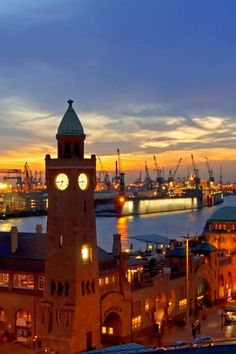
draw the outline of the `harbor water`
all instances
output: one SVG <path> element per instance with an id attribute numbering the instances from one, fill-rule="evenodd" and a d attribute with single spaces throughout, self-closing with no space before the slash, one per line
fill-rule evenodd
<path id="1" fill-rule="evenodd" d="M 115 217 L 96 217 L 97 237 L 98 245 L 109 252 L 112 250 L 113 234 L 117 233 L 121 234 L 122 240 L 122 248 L 125 249 L 130 247 L 131 243 L 134 249 L 144 249 L 146 245 L 131 238 L 135 236 L 153 234 L 158 234 L 164 236 L 169 239 L 172 238 L 178 238 L 183 236 L 201 234 L 208 218 L 216 209 L 226 206 L 236 206 L 236 196 L 228 196 L 224 198 L 224 203 L 218 205 L 213 207 L 206 207 L 201 209 L 153 214 L 117 218 Z M 38 216 L 37 217 L 15 218 L 5 220 L 0 222 L 0 231 L 9 231 L 12 226 L 17 226 L 20 232 L 35 232 L 35 228 L 37 224 L 41 224 L 43 228 L 43 232 L 46 232 L 46 216 Z"/>

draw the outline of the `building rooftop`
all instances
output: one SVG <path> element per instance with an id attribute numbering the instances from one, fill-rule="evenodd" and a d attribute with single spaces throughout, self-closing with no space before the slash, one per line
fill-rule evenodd
<path id="1" fill-rule="evenodd" d="M 33 272 L 44 272 L 45 251 L 46 241 L 46 234 L 43 232 L 40 236 L 36 233 L 24 232 L 17 232 L 17 239 L 18 245 L 16 253 L 12 253 L 11 248 L 11 232 L 0 232 L 0 269 L 17 270 Z M 114 270 L 115 260 L 112 254 L 107 252 L 98 246 L 98 257 L 100 263 L 108 263 L 110 268 Z"/>
<path id="2" fill-rule="evenodd" d="M 58 135 L 77 135 L 84 136 L 84 132 L 83 127 L 77 115 L 72 106 L 73 100 L 68 100 L 69 107 L 68 108 L 64 115 L 58 128 Z"/>
<path id="3" fill-rule="evenodd" d="M 218 250 L 217 249 L 214 245 L 210 244 L 207 242 L 203 242 L 201 243 L 196 245 L 195 247 L 191 248 L 191 251 L 194 253 L 199 252 L 208 253 L 214 251 Z"/>
<path id="4" fill-rule="evenodd" d="M 218 209 L 208 218 L 208 222 L 211 221 L 236 221 L 236 207 L 230 206 L 226 206 L 228 207 L 223 207 Z"/>
<path id="5" fill-rule="evenodd" d="M 157 234 L 148 234 L 144 235 L 141 235 L 129 237 L 131 238 L 142 242 L 158 244 L 169 244 L 170 239 L 164 236 Z"/>
<path id="6" fill-rule="evenodd" d="M 126 354 L 151 353 L 155 352 L 154 349 L 150 348 L 147 347 L 137 343 L 127 343 L 129 344 L 124 344 L 112 346 L 107 348 L 103 348 L 90 351 L 82 352 L 84 354 L 86 353 L 91 354 L 113 354 L 117 353 L 122 354 Z"/>
<path id="7" fill-rule="evenodd" d="M 168 253 L 167 252 L 166 257 L 186 257 L 186 249 L 182 247 L 177 247 L 173 249 L 170 249 Z"/>

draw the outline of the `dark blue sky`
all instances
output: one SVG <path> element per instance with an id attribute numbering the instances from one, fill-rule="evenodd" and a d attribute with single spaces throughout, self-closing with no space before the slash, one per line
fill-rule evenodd
<path id="1" fill-rule="evenodd" d="M 182 156 L 189 165 L 189 156 L 193 152 L 200 165 L 207 153 L 215 169 L 224 159 L 225 175 L 230 178 L 235 177 L 231 162 L 235 160 L 236 93 L 236 2 L 232 0 L 45 0 L 38 1 L 25 0 L 1 0 L 0 11 L 0 99 L 1 147 L 2 165 L 8 163 L 14 166 L 14 150 L 18 150 L 18 163 L 28 160 L 33 165 L 37 165 L 47 152 L 55 153 L 55 132 L 67 105 L 66 100 L 73 97 L 75 107 L 87 134 L 87 152 L 100 154 L 108 165 L 110 156 L 116 154 L 116 148 L 120 147 L 127 167 L 143 169 L 143 160 L 157 154 L 161 165 L 171 167 Z M 36 162 L 32 156 L 37 156 Z"/>

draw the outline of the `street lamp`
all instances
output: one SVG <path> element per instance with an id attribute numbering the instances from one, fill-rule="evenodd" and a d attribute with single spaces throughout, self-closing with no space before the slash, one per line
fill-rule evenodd
<path id="1" fill-rule="evenodd" d="M 186 296 L 187 300 L 186 309 L 186 324 L 188 327 L 189 321 L 189 312 L 190 308 L 189 299 L 189 238 L 187 234 L 186 241 Z"/>
<path id="2" fill-rule="evenodd" d="M 189 237 L 188 233 L 187 236 L 182 237 L 186 240 L 185 246 L 186 244 L 185 250 L 186 248 L 186 266 L 185 264 L 186 272 L 186 301 L 187 299 L 186 306 L 186 323 L 187 327 L 189 323 L 189 318 L 190 304 L 189 287 Z"/>

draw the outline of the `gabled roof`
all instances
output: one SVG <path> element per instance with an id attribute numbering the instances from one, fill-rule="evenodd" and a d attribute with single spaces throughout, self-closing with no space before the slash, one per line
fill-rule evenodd
<path id="1" fill-rule="evenodd" d="M 36 233 L 24 232 L 18 232 L 18 249 L 16 253 L 12 255 L 11 248 L 11 232 L 0 232 L 0 258 L 28 259 L 29 260 L 45 260 L 45 244 L 46 234 L 37 235 Z"/>
<path id="2" fill-rule="evenodd" d="M 0 232 L 0 268 L 2 269 L 27 271 L 36 272 L 43 272 L 44 270 L 46 238 L 46 234 L 37 235 L 37 233 L 23 232 L 18 232 L 18 247 L 16 252 L 14 253 L 11 252 L 11 232 Z M 115 266 L 111 267 L 115 260 L 112 254 L 107 252 L 98 246 L 98 256 L 99 262 L 105 262 L 109 264 L 113 271 Z"/>
<path id="3" fill-rule="evenodd" d="M 195 247 L 191 248 L 191 250 L 193 253 L 198 252 L 208 253 L 214 251 L 218 250 L 217 249 L 214 245 L 210 244 L 207 242 L 203 242 L 201 243 L 196 245 Z"/>
<path id="4" fill-rule="evenodd" d="M 167 252 L 166 257 L 186 257 L 186 249 L 182 247 L 177 247 L 173 249 L 170 249 L 168 253 Z"/>
<path id="5" fill-rule="evenodd" d="M 68 108 L 64 115 L 58 128 L 58 135 L 62 136 L 67 135 L 71 135 L 84 136 L 84 132 L 83 127 L 77 115 L 72 106 L 73 100 L 68 100 L 69 107 Z"/>

